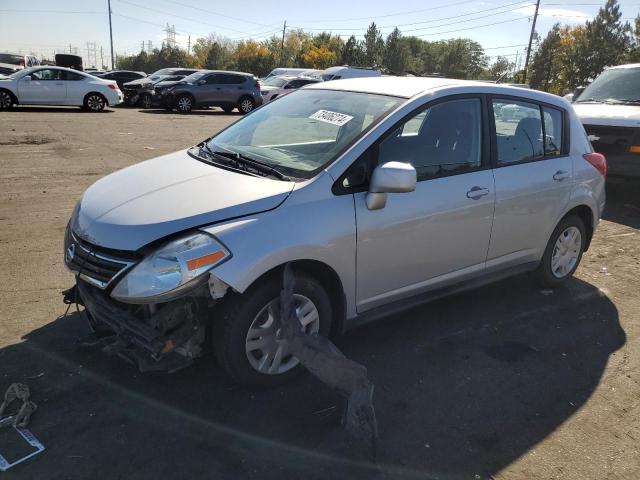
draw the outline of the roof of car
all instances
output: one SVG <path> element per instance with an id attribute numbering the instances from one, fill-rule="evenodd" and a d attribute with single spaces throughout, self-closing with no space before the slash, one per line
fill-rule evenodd
<path id="1" fill-rule="evenodd" d="M 325 89 L 349 91 L 387 95 L 408 98 L 444 87 L 473 87 L 478 92 L 495 93 L 525 97 L 556 104 L 566 106 L 567 102 L 560 97 L 540 91 L 484 82 L 433 77 L 411 77 L 380 76 L 376 77 L 362 77 L 309 84 L 305 89 Z"/>

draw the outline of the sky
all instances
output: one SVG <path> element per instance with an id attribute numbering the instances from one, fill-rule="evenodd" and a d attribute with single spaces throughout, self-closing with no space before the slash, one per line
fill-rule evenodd
<path id="1" fill-rule="evenodd" d="M 164 29 L 167 23 L 175 27 L 177 43 L 185 48 L 198 37 L 215 33 L 235 40 L 252 38 L 262 40 L 272 35 L 281 35 L 285 19 L 289 28 L 301 28 L 310 33 L 326 31 L 342 35 L 344 39 L 353 34 L 361 39 L 371 21 L 375 21 L 385 36 L 397 25 L 403 35 L 415 35 L 427 40 L 434 40 L 463 37 L 478 41 L 492 59 L 501 54 L 513 61 L 522 55 L 528 42 L 535 0 L 405 0 L 398 2 L 375 0 L 333 0 L 288 2 L 267 0 L 216 1 L 212 0 L 111 0 L 114 48 L 116 54 L 132 54 L 140 51 L 143 41 L 159 47 L 166 36 Z M 50 58 L 56 53 L 76 53 L 85 57 L 85 66 L 94 65 L 94 51 L 99 66 L 102 54 L 107 65 L 110 50 L 107 0 L 0 0 L 0 51 L 31 53 Z M 536 30 L 542 38 L 555 22 L 578 24 L 594 17 L 604 0 L 541 0 Z M 623 17 L 630 20 L 640 12 L 640 0 L 620 0 Z"/>

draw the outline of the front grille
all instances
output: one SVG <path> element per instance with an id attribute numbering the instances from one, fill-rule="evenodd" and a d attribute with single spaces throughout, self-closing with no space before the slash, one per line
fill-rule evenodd
<path id="1" fill-rule="evenodd" d="M 131 266 L 139 261 L 140 257 L 136 253 L 108 249 L 94 245 L 81 239 L 68 228 L 65 237 L 65 263 L 69 269 L 91 284 L 103 289 L 107 287 L 111 281 Z"/>

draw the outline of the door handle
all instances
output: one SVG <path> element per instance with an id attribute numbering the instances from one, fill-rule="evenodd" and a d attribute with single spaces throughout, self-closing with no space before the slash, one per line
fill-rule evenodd
<path id="1" fill-rule="evenodd" d="M 476 200 L 490 193 L 489 189 L 477 186 L 473 186 L 466 194 L 466 196 L 471 199 Z"/>
<path id="2" fill-rule="evenodd" d="M 553 175 L 553 179 L 556 181 L 562 181 L 566 179 L 570 176 L 569 172 L 561 170 L 559 170 Z"/>

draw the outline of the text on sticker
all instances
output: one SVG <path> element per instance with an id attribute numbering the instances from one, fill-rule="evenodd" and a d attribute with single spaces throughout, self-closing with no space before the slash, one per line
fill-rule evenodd
<path id="1" fill-rule="evenodd" d="M 343 126 L 355 117 L 348 115 L 336 112 L 325 110 L 319 110 L 313 114 L 308 118 L 339 126 Z"/>

